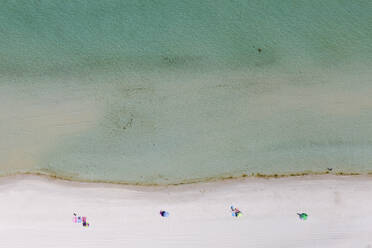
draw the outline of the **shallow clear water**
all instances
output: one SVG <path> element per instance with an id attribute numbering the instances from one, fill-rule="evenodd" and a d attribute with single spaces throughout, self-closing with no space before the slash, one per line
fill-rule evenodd
<path id="1" fill-rule="evenodd" d="M 0 130 L 0 167 L 3 174 L 21 171 L 46 171 L 77 179 L 116 181 L 134 183 L 172 183 L 218 176 L 257 173 L 285 173 L 305 171 L 323 171 L 327 166 L 342 171 L 366 172 L 372 169 L 372 100 L 372 75 L 370 71 L 372 59 L 372 2 L 365 1 L 206 1 L 198 2 L 158 1 L 72 1 L 68 3 L 57 1 L 4 1 L 0 9 Z"/>

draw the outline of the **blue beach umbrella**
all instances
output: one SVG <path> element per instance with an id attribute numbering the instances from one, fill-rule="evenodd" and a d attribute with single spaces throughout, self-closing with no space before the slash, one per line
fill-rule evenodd
<path id="1" fill-rule="evenodd" d="M 169 217 L 169 212 L 165 211 L 160 211 L 160 215 L 163 217 Z"/>

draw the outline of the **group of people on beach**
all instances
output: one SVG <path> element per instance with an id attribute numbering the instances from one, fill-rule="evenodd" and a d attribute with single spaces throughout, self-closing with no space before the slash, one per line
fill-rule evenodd
<path id="1" fill-rule="evenodd" d="M 83 216 L 77 216 L 77 214 L 75 213 L 73 213 L 74 217 L 73 218 L 73 222 L 76 223 L 82 224 L 82 226 L 87 227 L 89 227 L 90 224 L 87 221 L 87 217 Z"/>
<path id="2" fill-rule="evenodd" d="M 240 217 L 242 214 L 242 213 L 239 209 L 234 207 L 235 206 L 230 206 L 230 208 L 232 212 L 232 216 L 236 217 Z"/>

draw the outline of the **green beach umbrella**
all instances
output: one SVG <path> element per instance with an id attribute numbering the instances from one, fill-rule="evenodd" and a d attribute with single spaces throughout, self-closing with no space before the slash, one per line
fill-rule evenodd
<path id="1" fill-rule="evenodd" d="M 308 215 L 305 213 L 297 213 L 300 219 L 305 220 L 307 219 Z"/>

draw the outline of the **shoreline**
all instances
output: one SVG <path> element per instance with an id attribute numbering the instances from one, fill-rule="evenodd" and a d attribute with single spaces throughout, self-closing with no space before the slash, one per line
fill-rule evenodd
<path id="1" fill-rule="evenodd" d="M 228 181 L 240 181 L 246 179 L 271 179 L 294 178 L 301 178 L 321 176 L 332 176 L 339 177 L 346 176 L 361 177 L 372 178 L 372 172 L 361 173 L 357 172 L 331 172 L 327 171 L 321 172 L 306 171 L 308 172 L 303 172 L 283 174 L 272 174 L 252 173 L 249 175 L 244 173 L 238 176 L 227 175 L 223 176 L 216 177 L 212 177 L 196 179 L 184 180 L 178 183 L 171 183 L 167 184 L 157 183 L 139 183 L 121 182 L 101 180 L 95 180 L 81 179 L 76 177 L 57 175 L 57 173 L 39 172 L 23 172 L 11 173 L 4 175 L 0 175 L 0 181 L 8 178 L 31 177 L 47 178 L 49 180 L 54 180 L 75 183 L 100 184 L 115 185 L 131 186 L 136 187 L 165 187 L 172 186 L 191 185 L 207 183 L 218 183 Z"/>
<path id="2" fill-rule="evenodd" d="M 340 180 L 361 180 L 372 181 L 372 174 L 342 173 L 343 174 L 330 173 L 313 173 L 290 175 L 270 176 L 266 175 L 254 176 L 227 177 L 223 178 L 215 178 L 208 180 L 197 181 L 190 183 L 168 184 L 136 184 L 112 182 L 102 181 L 76 180 L 40 173 L 16 173 L 16 174 L 0 176 L 0 185 L 9 184 L 24 180 L 36 181 L 72 187 L 78 187 L 91 188 L 89 187 L 124 189 L 146 191 L 154 191 L 166 189 L 185 189 L 190 188 L 194 189 L 200 187 L 222 187 L 232 185 L 255 183 L 276 182 L 311 181 Z"/>

